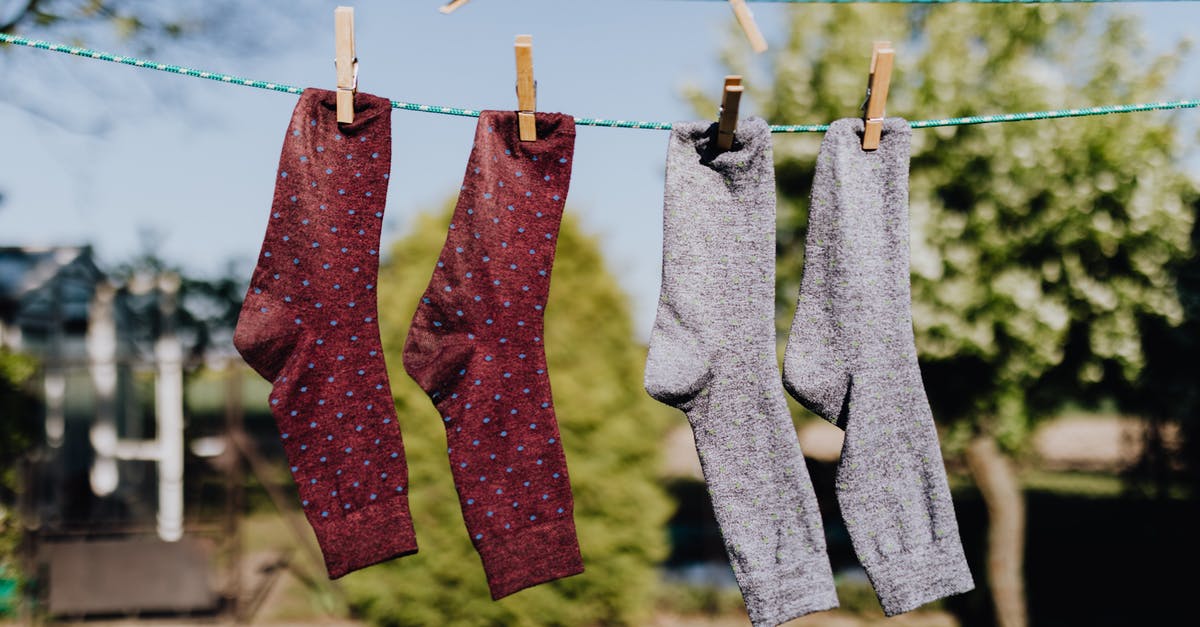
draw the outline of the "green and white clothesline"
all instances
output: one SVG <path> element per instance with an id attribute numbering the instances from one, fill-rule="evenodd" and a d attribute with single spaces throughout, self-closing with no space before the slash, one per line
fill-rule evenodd
<path id="1" fill-rule="evenodd" d="M 274 82 L 252 79 L 100 51 L 0 33 L 0 42 L 68 54 L 82 58 L 111 62 L 236 85 L 257 88 L 298 95 L 303 92 L 303 88 Z M 1110 105 L 1082 108 L 958 117 L 909 121 L 911 128 L 924 128 L 1078 117 L 1159 110 L 1187 109 L 1200 107 L 1200 98 L 1135 104 Z M 670 122 L 638 121 L 596 118 L 575 118 L 575 124 L 583 126 L 663 130 L 670 130 L 672 126 Z M 436 105 L 428 105 L 392 100 L 392 107 L 396 109 L 479 118 L 480 110 Z M 774 133 L 826 132 L 829 124 L 810 124 L 806 125 L 772 125 L 769 129 Z M 1055 2 L 1116 1 L 1112 0 L 1050 0 Z M 1030 2 L 1033 0 L 1003 0 L 1011 2 Z M 977 2 L 1002 1 L 998 0 L 967 0 Z M 919 0 L 891 0 L 902 2 L 915 2 Z M 927 2 L 938 2 L 942 0 L 921 0 Z"/>

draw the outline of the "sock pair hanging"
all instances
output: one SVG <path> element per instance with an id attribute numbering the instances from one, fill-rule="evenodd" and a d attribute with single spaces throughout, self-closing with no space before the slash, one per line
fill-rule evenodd
<path id="1" fill-rule="evenodd" d="M 407 497 L 407 468 L 379 336 L 376 291 L 380 237 L 391 157 L 390 101 L 360 92 L 355 99 L 355 123 L 337 124 L 334 92 L 309 88 L 301 94 L 285 138 L 267 232 L 238 323 L 234 343 L 247 362 L 274 385 L 269 399 L 306 515 L 317 536 L 331 578 L 417 550 Z M 469 534 L 481 556 L 494 599 L 539 583 L 582 572 L 567 470 L 554 414 L 541 339 L 542 323 L 558 229 L 570 177 L 574 140 L 573 118 L 557 114 L 538 114 L 538 142 L 518 142 L 515 112 L 486 111 L 481 115 L 462 190 L 442 255 L 414 319 L 404 351 L 405 368 L 434 401 L 446 425 L 451 464 Z"/>
<path id="2" fill-rule="evenodd" d="M 742 121 L 734 151 L 716 151 L 714 125 L 707 123 L 674 124 L 668 152 L 665 200 L 662 292 L 646 365 L 646 389 L 654 398 L 684 410 L 692 426 L 704 475 L 733 568 L 753 625 L 772 625 L 837 605 L 820 514 L 779 384 L 773 320 L 775 197 L 770 131 L 761 119 Z M 813 190 L 802 288 L 785 355 L 784 387 L 804 405 L 847 432 L 836 482 L 837 499 L 856 551 L 888 615 L 902 613 L 934 599 L 972 589 L 973 582 L 963 554 L 936 433 L 918 369 L 911 322 L 908 255 L 907 186 L 910 129 L 902 119 L 888 119 L 878 152 L 861 150 L 862 120 L 843 120 L 833 123 L 821 146 Z"/>

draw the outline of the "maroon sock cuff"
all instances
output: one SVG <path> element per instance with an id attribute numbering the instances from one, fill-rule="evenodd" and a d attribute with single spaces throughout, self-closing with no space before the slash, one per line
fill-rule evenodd
<path id="1" fill-rule="evenodd" d="M 311 511 L 309 520 L 316 534 L 331 579 L 336 579 L 353 571 L 418 551 L 406 495 L 398 495 L 384 502 L 360 509 L 335 518 L 322 518 L 319 513 L 313 516 Z"/>
<path id="2" fill-rule="evenodd" d="M 584 570 L 573 519 L 567 518 L 528 528 L 477 545 L 493 599 L 497 600 L 526 588 L 557 579 L 582 573 Z"/>

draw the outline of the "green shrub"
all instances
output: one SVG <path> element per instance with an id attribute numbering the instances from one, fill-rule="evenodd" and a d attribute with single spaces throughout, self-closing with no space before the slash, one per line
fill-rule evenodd
<path id="1" fill-rule="evenodd" d="M 0 529 L 0 617 L 15 610 L 21 578 L 18 572 L 16 555 L 21 537 L 21 529 L 17 516 L 18 470 L 17 465 L 21 457 L 32 448 L 41 417 L 36 398 L 29 390 L 29 383 L 37 372 L 37 364 L 32 358 L 0 348 L 0 461 Z"/>
<path id="2" fill-rule="evenodd" d="M 671 504 L 658 479 L 661 443 L 672 413 L 645 395 L 641 384 L 645 351 L 635 340 L 627 299 L 605 267 L 596 240 L 582 233 L 576 219 L 565 218 L 559 238 L 545 331 L 551 382 L 575 497 L 575 516 L 586 570 L 584 574 L 531 588 L 495 603 L 490 599 L 480 561 L 468 538 L 448 466 L 444 428 L 428 398 L 403 371 L 400 358 L 408 325 L 444 241 L 450 213 L 438 217 L 419 217 L 412 232 L 394 246 L 380 276 L 380 313 L 384 346 L 410 470 L 410 501 L 421 552 L 348 576 L 345 583 L 355 612 L 378 625 L 535 625 L 642 624 L 653 607 L 658 581 L 655 565 L 667 554 L 665 526 Z"/>

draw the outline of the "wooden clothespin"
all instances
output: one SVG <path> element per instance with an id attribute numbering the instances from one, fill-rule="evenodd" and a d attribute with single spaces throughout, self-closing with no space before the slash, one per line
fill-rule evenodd
<path id="1" fill-rule="evenodd" d="M 470 0 L 452 0 L 452 1 L 443 6 L 439 8 L 439 11 L 444 14 L 449 14 L 468 2 Z"/>
<path id="2" fill-rule="evenodd" d="M 741 75 L 730 75 L 725 78 L 718 125 L 717 145 L 720 150 L 726 151 L 732 148 L 736 130 L 738 111 L 741 96 L 743 92 L 742 79 Z"/>
<path id="3" fill-rule="evenodd" d="M 357 90 L 358 62 L 355 51 L 354 30 L 354 11 L 352 7 L 340 6 L 335 9 L 335 62 L 337 77 L 336 111 L 338 123 L 352 123 L 354 119 L 354 96 Z"/>
<path id="4" fill-rule="evenodd" d="M 752 13 L 744 0 L 729 0 L 735 16 L 750 42 L 753 51 L 760 54 L 767 50 L 768 46 L 766 41 L 757 26 Z"/>
<path id="5" fill-rule="evenodd" d="M 864 118 L 863 150 L 878 150 L 885 114 L 885 106 L 891 77 L 894 58 L 894 50 L 890 41 L 874 42 L 866 98 L 863 106 Z"/>
<path id="6" fill-rule="evenodd" d="M 532 35 L 517 35 L 515 42 L 515 51 L 517 74 L 518 118 L 520 141 L 535 141 L 537 138 L 534 112 L 536 108 L 536 84 L 533 73 L 532 52 Z"/>

